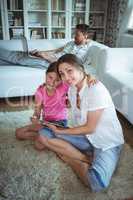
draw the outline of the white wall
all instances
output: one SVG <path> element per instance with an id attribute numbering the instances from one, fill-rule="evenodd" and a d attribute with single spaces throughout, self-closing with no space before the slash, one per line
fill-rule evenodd
<path id="1" fill-rule="evenodd" d="M 119 36 L 117 40 L 117 46 L 120 47 L 133 47 L 133 35 L 128 34 L 127 31 L 129 19 L 131 15 L 131 12 L 133 8 L 133 0 L 128 0 L 128 5 L 124 15 L 123 18 L 122 24 L 120 28 Z"/>

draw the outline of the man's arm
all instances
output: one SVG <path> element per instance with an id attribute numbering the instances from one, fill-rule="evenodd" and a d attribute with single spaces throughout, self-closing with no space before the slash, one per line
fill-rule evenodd
<path id="1" fill-rule="evenodd" d="M 57 53 L 59 53 L 63 51 L 64 47 L 64 46 L 53 50 L 44 51 L 40 51 L 34 50 L 31 52 L 30 53 L 31 55 L 37 57 L 42 58 L 46 60 L 51 63 L 52 62 L 56 61 L 57 59 L 58 58 L 54 55 Z"/>
<path id="2" fill-rule="evenodd" d="M 54 52 L 47 52 L 40 51 L 36 52 L 35 56 L 39 58 L 41 58 L 47 60 L 49 63 L 54 62 L 57 60 L 57 59 Z"/>

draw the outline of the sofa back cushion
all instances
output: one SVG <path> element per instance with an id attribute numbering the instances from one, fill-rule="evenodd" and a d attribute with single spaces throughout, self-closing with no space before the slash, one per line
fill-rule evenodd
<path id="1" fill-rule="evenodd" d="M 4 49 L 16 51 L 16 50 L 21 51 L 23 51 L 23 45 L 22 40 L 17 40 L 13 39 L 11 40 L 0 40 L 0 49 L 3 49 L 4 47 Z"/>
<path id="2" fill-rule="evenodd" d="M 85 70 L 86 72 L 98 77 L 99 77 L 99 68 L 102 66 L 99 66 L 99 55 L 102 50 L 105 49 L 109 48 L 109 47 L 105 45 L 95 41 L 93 41 L 93 45 L 89 48 L 88 53 L 88 61 L 84 64 L 86 64 L 85 66 Z"/>
<path id="3" fill-rule="evenodd" d="M 105 62 L 106 68 L 105 66 L 105 71 L 120 71 L 133 72 L 133 48 L 109 48 L 103 53 L 107 54 L 104 56 Z"/>
<path id="4" fill-rule="evenodd" d="M 91 65 L 97 69 L 98 65 L 97 67 L 99 60 L 99 54 L 101 50 L 105 49 L 109 48 L 108 47 L 104 45 L 97 42 L 95 42 L 93 46 L 89 49 L 88 54 L 89 57 L 90 55 L 91 59 Z"/>
<path id="5" fill-rule="evenodd" d="M 41 50 L 50 50 L 58 48 L 64 46 L 68 41 L 69 40 L 62 39 L 58 40 L 60 39 L 45 40 L 47 39 L 39 39 L 37 40 L 29 40 L 27 41 L 28 45 L 28 49 L 29 51 L 32 50 L 36 49 Z M 12 40 L 0 40 L 0 49 L 2 48 L 15 51 L 25 51 L 25 40 L 21 39 L 20 40 L 16 39 L 16 40 L 14 39 Z"/>
<path id="6" fill-rule="evenodd" d="M 62 47 L 68 42 L 68 40 L 62 39 L 53 39 L 49 40 L 43 39 L 40 39 L 36 40 L 28 40 L 28 49 L 31 50 L 37 49 L 43 51 L 43 50 L 45 51 L 54 49 Z"/>

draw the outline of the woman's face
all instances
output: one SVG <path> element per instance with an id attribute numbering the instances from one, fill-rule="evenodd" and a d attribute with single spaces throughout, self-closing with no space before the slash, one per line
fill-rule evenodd
<path id="1" fill-rule="evenodd" d="M 58 73 L 52 72 L 48 72 L 46 75 L 46 85 L 50 87 L 52 88 L 50 89 L 55 88 L 60 84 L 61 80 L 57 74 Z"/>
<path id="2" fill-rule="evenodd" d="M 58 68 L 59 69 L 59 73 L 60 75 L 62 80 L 66 82 L 70 85 L 76 85 L 81 81 L 82 77 L 82 72 L 74 67 L 70 64 L 66 63 L 61 63 Z"/>

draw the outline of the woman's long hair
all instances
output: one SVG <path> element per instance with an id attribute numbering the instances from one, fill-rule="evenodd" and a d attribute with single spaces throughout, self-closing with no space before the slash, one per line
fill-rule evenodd
<path id="1" fill-rule="evenodd" d="M 59 65 L 63 63 L 67 63 L 74 67 L 78 70 L 84 73 L 85 73 L 83 64 L 81 60 L 82 59 L 79 59 L 76 55 L 72 54 L 66 54 L 62 56 L 58 59 L 57 64 L 57 70 L 59 74 Z"/>

